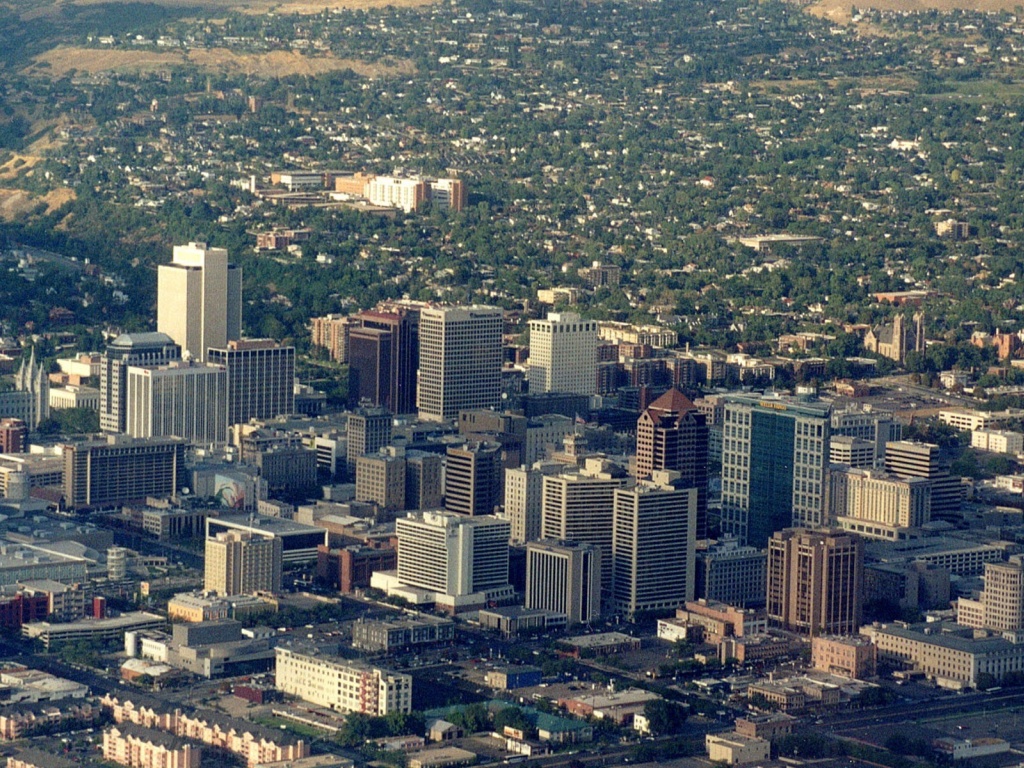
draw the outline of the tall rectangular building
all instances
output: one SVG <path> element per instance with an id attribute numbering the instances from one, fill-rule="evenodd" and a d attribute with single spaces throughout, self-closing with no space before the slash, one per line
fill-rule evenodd
<path id="1" fill-rule="evenodd" d="M 675 487 L 674 483 L 680 483 L 677 473 L 667 470 L 655 470 L 652 481 L 643 481 L 632 489 L 615 489 L 612 549 L 612 593 L 616 613 L 632 618 L 644 613 L 673 610 L 694 598 L 697 488 Z"/>
<path id="2" fill-rule="evenodd" d="M 940 458 L 940 450 L 938 445 L 908 440 L 891 441 L 886 444 L 884 461 L 886 471 L 905 478 L 918 477 L 927 479 L 931 486 L 931 517 L 959 517 L 965 492 L 958 478 L 952 477 L 948 467 Z"/>
<path id="3" fill-rule="evenodd" d="M 440 455 L 423 451 L 413 450 L 406 453 L 405 496 L 406 509 L 413 510 L 435 509 L 441 506 L 443 497 L 442 476 L 443 460 Z"/>
<path id="4" fill-rule="evenodd" d="M 726 399 L 723 433 L 722 506 L 722 530 L 736 536 L 743 543 L 763 548 L 773 532 L 792 526 L 822 527 L 825 523 L 826 477 L 829 454 L 830 431 L 829 406 L 818 402 L 777 396 L 729 395 Z"/>
<path id="5" fill-rule="evenodd" d="M 181 348 L 166 333 L 133 333 L 120 335 L 108 345 L 101 358 L 100 367 L 100 429 L 109 433 L 125 433 L 127 425 L 127 370 L 129 366 L 146 367 L 166 365 L 181 359 Z"/>
<path id="6" fill-rule="evenodd" d="M 251 419 L 266 419 L 294 413 L 295 347 L 283 346 L 271 339 L 230 340 L 224 348 L 208 348 L 208 363 L 223 366 L 227 376 L 227 425 L 247 423 Z"/>
<path id="7" fill-rule="evenodd" d="M 895 540 L 907 538 L 907 530 L 921 527 L 930 520 L 931 487 L 927 479 L 914 477 L 903 478 L 882 471 L 833 466 L 830 470 L 829 495 L 829 516 L 840 528 L 870 538 Z"/>
<path id="8" fill-rule="evenodd" d="M 419 327 L 420 349 L 418 386 L 419 417 L 428 421 L 443 421 L 455 418 L 460 410 L 479 408 L 498 408 L 501 400 L 502 336 L 503 314 L 501 308 L 482 306 L 426 308 L 421 311 Z"/>
<path id="9" fill-rule="evenodd" d="M 234 530 L 219 533 L 205 541 L 204 590 L 223 596 L 250 594 L 258 592 L 280 593 L 282 583 L 283 542 L 280 537 L 266 537 L 243 531 Z"/>
<path id="10" fill-rule="evenodd" d="M 529 322 L 530 334 L 529 379 L 531 393 L 556 392 L 568 392 L 590 395 L 596 393 L 597 379 L 597 321 L 583 320 L 577 313 L 548 313 L 546 320 L 533 320 Z"/>
<path id="11" fill-rule="evenodd" d="M 372 360 L 376 368 L 376 377 L 371 376 L 372 370 L 364 376 L 362 372 L 364 362 L 356 364 L 359 397 L 363 397 L 363 382 L 376 379 L 377 400 L 371 399 L 373 404 L 385 407 L 397 414 L 416 413 L 417 370 L 419 363 L 419 330 L 420 308 L 415 306 L 393 305 L 383 305 L 374 310 L 363 311 L 352 317 L 361 330 L 357 332 L 354 327 L 350 332 L 350 356 L 352 333 L 357 333 L 356 337 L 362 347 L 367 346 L 361 341 L 370 338 L 376 346 L 383 347 L 385 340 L 389 346 L 385 349 L 371 346 Z M 350 363 L 350 377 L 353 370 Z M 365 348 L 360 354 L 366 354 Z"/>
<path id="12" fill-rule="evenodd" d="M 392 359 L 392 335 L 389 331 L 372 328 L 353 328 L 350 333 L 349 344 L 349 402 L 357 405 L 376 406 L 383 406 L 392 401 L 390 392 Z"/>
<path id="13" fill-rule="evenodd" d="M 161 366 L 153 367 L 127 367 L 128 388 L 126 434 L 141 438 L 167 436 L 178 436 L 196 445 L 224 444 L 227 440 L 227 401 L 228 379 L 224 367 L 180 361 Z"/>
<path id="14" fill-rule="evenodd" d="M 367 454 L 375 454 L 382 448 L 390 445 L 392 437 L 393 416 L 386 408 L 359 408 L 349 416 L 347 424 L 347 467 L 350 479 L 354 479 L 358 458 Z"/>
<path id="15" fill-rule="evenodd" d="M 428 511 L 412 513 L 396 521 L 396 533 L 398 540 L 398 580 L 403 584 L 447 595 L 458 596 L 498 589 L 507 585 L 509 576 L 508 522 L 492 516 L 469 517 L 448 512 Z"/>
<path id="16" fill-rule="evenodd" d="M 137 439 L 111 435 L 105 439 L 66 443 L 62 446 L 64 465 L 64 504 L 66 508 L 77 509 L 120 506 L 129 501 L 151 497 L 166 497 L 176 494 L 186 483 L 185 442 L 179 438 L 171 437 L 142 438 Z"/>
<path id="17" fill-rule="evenodd" d="M 855 535 L 828 529 L 815 531 L 798 528 L 789 528 L 772 534 L 768 548 L 767 593 L 767 611 L 769 620 L 781 628 L 814 636 L 829 634 L 855 634 L 861 626 L 864 558 L 863 541 Z"/>
<path id="18" fill-rule="evenodd" d="M 673 387 L 644 410 L 637 422 L 636 465 L 637 476 L 642 479 L 650 478 L 655 470 L 669 470 L 678 472 L 683 485 L 697 489 L 696 534 L 699 540 L 707 537 L 707 502 L 709 434 L 706 416 L 681 392 Z"/>
<path id="19" fill-rule="evenodd" d="M 209 348 L 224 348 L 228 341 L 241 338 L 241 293 L 242 277 L 241 268 L 229 262 L 226 248 L 210 248 L 204 243 L 191 242 L 187 245 L 174 247 L 171 264 L 158 266 L 158 331 L 171 337 L 182 348 L 182 354 L 204 362 Z"/>
<path id="20" fill-rule="evenodd" d="M 731 536 L 725 536 L 696 552 L 695 596 L 700 599 L 747 607 L 764 605 L 766 592 L 766 564 L 767 556 L 765 550 L 747 546 L 740 546 L 736 538 Z"/>
<path id="21" fill-rule="evenodd" d="M 957 623 L 966 626 L 1002 632 L 1019 632 L 1024 630 L 1024 558 L 1020 555 L 1012 555 L 1007 562 L 985 564 L 984 588 L 980 593 L 978 601 L 960 597 L 957 607 Z"/>
<path id="22" fill-rule="evenodd" d="M 536 463 L 529 467 L 525 466 L 505 470 L 504 516 L 509 520 L 511 528 L 511 541 L 517 543 L 535 541 L 541 538 L 542 509 L 543 493 L 543 476 L 557 474 L 565 469 L 565 465 L 557 462 L 548 461 Z"/>
<path id="23" fill-rule="evenodd" d="M 366 454 L 357 459 L 355 500 L 374 503 L 381 509 L 391 511 L 406 509 L 406 462 L 403 449 L 390 447 L 382 449 L 376 454 Z"/>
<path id="24" fill-rule="evenodd" d="M 502 457 L 501 446 L 497 443 L 473 441 L 461 446 L 452 446 L 447 449 L 444 475 L 445 507 L 447 511 L 467 515 L 491 515 L 501 502 L 502 476 Z"/>
<path id="25" fill-rule="evenodd" d="M 542 477 L 542 511 L 541 530 L 543 539 L 574 541 L 593 544 L 600 549 L 601 557 L 602 589 L 610 592 L 612 579 L 612 546 L 615 490 L 626 486 L 630 480 L 624 470 L 608 461 L 597 458 L 587 458 L 583 468 L 574 472 Z"/>
<path id="26" fill-rule="evenodd" d="M 848 407 L 842 410 L 834 411 L 831 415 L 831 435 L 858 438 L 872 442 L 874 446 L 876 459 L 881 460 L 884 455 L 886 442 L 902 440 L 902 425 L 895 420 L 892 412 L 872 410 L 855 407 Z"/>
<path id="27" fill-rule="evenodd" d="M 526 578 L 525 607 L 565 615 L 568 625 L 588 623 L 599 618 L 601 614 L 601 591 L 600 552 L 593 544 L 574 542 L 545 541 L 527 543 L 526 551 Z"/>

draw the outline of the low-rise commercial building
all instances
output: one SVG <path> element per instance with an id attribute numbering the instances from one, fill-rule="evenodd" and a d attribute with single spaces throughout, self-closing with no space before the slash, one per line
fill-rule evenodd
<path id="1" fill-rule="evenodd" d="M 877 647 L 878 660 L 920 671 L 941 686 L 955 689 L 977 687 L 980 675 L 988 675 L 998 681 L 1008 672 L 1024 672 L 1024 643 L 1015 643 L 1003 637 L 986 634 L 975 636 L 975 630 L 954 624 L 896 624 L 878 624 L 862 627 L 861 632 Z"/>
<path id="2" fill-rule="evenodd" d="M 121 638 L 128 630 L 160 628 L 166 624 L 166 619 L 158 615 L 142 612 L 129 612 L 116 617 L 100 619 L 88 618 L 68 623 L 34 622 L 26 624 L 22 627 L 22 636 L 40 641 L 48 651 L 55 644 L 83 641 L 102 642 Z"/>
<path id="3" fill-rule="evenodd" d="M 796 717 L 782 713 L 771 713 L 759 715 L 748 715 L 735 721 L 734 727 L 736 734 L 750 738 L 756 738 L 771 741 L 782 736 L 792 735 L 794 723 L 798 722 Z"/>
<path id="4" fill-rule="evenodd" d="M 769 760 L 771 743 L 764 739 L 743 736 L 736 733 L 724 734 L 726 735 L 706 734 L 705 744 L 708 757 L 712 762 L 723 763 L 732 766 L 761 762 Z"/>
<path id="5" fill-rule="evenodd" d="M 812 668 L 832 674 L 857 679 L 864 679 L 875 676 L 876 671 L 876 649 L 869 639 L 863 636 L 819 636 L 811 638 Z"/>
<path id="6" fill-rule="evenodd" d="M 359 620 L 352 627 L 352 644 L 354 648 L 374 652 L 389 652 L 414 646 L 450 642 L 455 638 L 454 620 L 420 614 L 414 617 L 385 620 Z"/>

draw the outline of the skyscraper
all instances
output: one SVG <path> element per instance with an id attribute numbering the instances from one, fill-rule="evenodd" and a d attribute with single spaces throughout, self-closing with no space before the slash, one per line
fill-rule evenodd
<path id="1" fill-rule="evenodd" d="M 167 334 L 181 347 L 182 354 L 204 362 L 209 348 L 225 348 L 228 341 L 241 338 L 241 268 L 229 263 L 226 248 L 210 248 L 204 243 L 190 242 L 187 246 L 174 246 L 172 262 L 158 267 L 158 331 Z"/>
<path id="2" fill-rule="evenodd" d="M 643 612 L 671 610 L 694 598 L 697 489 L 690 487 L 676 487 L 673 483 L 681 483 L 677 473 L 669 470 L 655 470 L 652 480 L 639 482 L 633 489 L 615 489 L 612 548 L 612 593 L 616 612 L 632 618 Z"/>
<path id="3" fill-rule="evenodd" d="M 64 504 L 71 509 L 78 509 L 119 506 L 134 499 L 172 496 L 186 484 L 185 442 L 177 437 L 166 437 L 139 439 L 110 435 L 104 439 L 67 442 L 62 447 L 64 466 Z"/>
<path id="4" fill-rule="evenodd" d="M 636 464 L 637 476 L 642 479 L 649 478 L 654 470 L 670 470 L 678 472 L 683 486 L 697 489 L 696 535 L 699 540 L 707 537 L 708 429 L 705 415 L 678 389 L 672 388 L 655 400 L 640 416 L 637 423 Z"/>
<path id="5" fill-rule="evenodd" d="M 544 476 L 556 474 L 564 470 L 566 465 L 557 462 L 546 461 L 536 463 L 529 467 L 525 466 L 505 470 L 504 514 L 511 524 L 511 541 L 520 543 L 538 540 L 541 536 L 542 508 L 542 481 Z"/>
<path id="6" fill-rule="evenodd" d="M 347 467 L 350 479 L 354 479 L 358 458 L 366 454 L 374 454 L 391 443 L 393 418 L 390 412 L 383 408 L 359 408 L 349 416 L 347 424 Z"/>
<path id="7" fill-rule="evenodd" d="M 1003 632 L 1018 632 L 1024 629 L 1024 558 L 1020 555 L 1014 555 L 1009 558 L 1009 562 L 985 563 L 984 588 L 980 593 L 978 600 L 960 598 L 957 605 L 957 624 Z"/>
<path id="8" fill-rule="evenodd" d="M 726 399 L 723 434 L 722 505 L 722 530 L 736 536 L 744 543 L 763 548 L 773 532 L 792 526 L 820 527 L 825 524 L 825 489 L 830 437 L 829 406 L 818 402 L 772 395 L 729 395 Z"/>
<path id="9" fill-rule="evenodd" d="M 349 357 L 349 402 L 359 405 L 385 406 L 391 402 L 392 348 L 392 335 L 390 331 L 374 328 L 358 327 L 350 330 L 348 351 Z"/>
<path id="10" fill-rule="evenodd" d="M 195 444 L 227 443 L 227 373 L 223 367 L 183 361 L 176 361 L 163 366 L 127 368 L 128 387 L 126 433 L 133 437 L 177 436 Z"/>
<path id="11" fill-rule="evenodd" d="M 127 421 L 128 366 L 158 366 L 167 364 L 181 359 L 181 348 L 166 333 L 133 333 L 120 335 L 108 345 L 101 358 L 100 373 L 100 427 L 103 432 L 122 433 L 126 431 Z"/>
<path id="12" fill-rule="evenodd" d="M 476 408 L 498 408 L 501 399 L 502 335 L 503 313 L 500 308 L 481 306 L 426 308 L 420 312 L 419 334 L 420 342 L 418 407 L 420 418 L 429 421 L 442 421 L 455 418 L 460 410 Z"/>
<path id="13" fill-rule="evenodd" d="M 295 347 L 283 346 L 271 339 L 246 339 L 242 340 L 230 340 L 224 348 L 208 348 L 208 363 L 223 366 L 226 371 L 227 385 L 227 425 L 246 423 L 252 418 L 263 419 L 292 414 L 294 410 Z"/>
<path id="14" fill-rule="evenodd" d="M 600 548 L 601 558 L 602 588 L 610 593 L 612 577 L 612 556 L 614 493 L 616 489 L 624 487 L 630 481 L 627 473 L 620 467 L 600 458 L 587 458 L 583 469 L 563 474 L 544 476 L 542 480 L 542 535 L 543 539 L 566 540 L 590 543 Z"/>
<path id="15" fill-rule="evenodd" d="M 576 313 L 549 313 L 546 320 L 530 320 L 530 344 L 529 373 L 530 389 L 531 393 L 554 392 L 570 392 L 589 395 L 595 393 L 597 384 L 597 321 L 584 320 Z"/>
<path id="16" fill-rule="evenodd" d="M 881 471 L 832 466 L 830 470 L 829 495 L 829 516 L 839 527 L 866 537 L 891 540 L 906 538 L 908 529 L 918 528 L 930 520 L 931 488 L 927 479 L 915 477 L 902 477 Z"/>
<path id="17" fill-rule="evenodd" d="M 789 528 L 773 534 L 768 544 L 767 609 L 769 620 L 786 630 L 814 635 L 857 633 L 861 622 L 864 560 L 863 541 L 856 536 L 837 530 L 811 530 L 799 528 Z"/>
<path id="18" fill-rule="evenodd" d="M 382 449 L 376 454 L 366 454 L 359 457 L 356 464 L 355 500 L 375 503 L 382 510 L 394 511 L 406 509 L 405 491 L 406 487 L 406 462 L 403 448 L 388 447 Z"/>
<path id="19" fill-rule="evenodd" d="M 447 448 L 444 478 L 445 496 L 445 508 L 450 512 L 472 516 L 493 514 L 495 507 L 501 503 L 503 472 L 501 457 L 501 447 L 498 443 L 482 442 L 470 442 L 465 445 Z"/>
<path id="20" fill-rule="evenodd" d="M 412 513 L 396 521 L 396 533 L 398 540 L 398 563 L 397 578 L 403 584 L 454 596 L 466 595 L 500 589 L 508 585 L 508 522 L 492 516 L 469 517 L 445 512 L 427 511 Z"/>
<path id="21" fill-rule="evenodd" d="M 886 444 L 884 461 L 886 471 L 905 478 L 918 477 L 927 479 L 931 486 L 930 514 L 932 518 L 942 517 L 957 518 L 960 512 L 965 491 L 958 478 L 952 477 L 948 467 L 941 461 L 939 445 L 907 440 L 891 441 Z"/>
<path id="22" fill-rule="evenodd" d="M 413 450 L 406 452 L 405 497 L 406 509 L 413 510 L 435 509 L 441 506 L 443 493 L 442 478 L 443 459 L 440 455 L 423 451 Z"/>
<path id="23" fill-rule="evenodd" d="M 600 553 L 597 547 L 589 543 L 545 541 L 527 543 L 526 552 L 526 578 L 525 607 L 529 609 L 540 609 L 566 616 L 567 625 L 588 623 L 600 617 L 601 611 L 601 592 Z"/>
<path id="24" fill-rule="evenodd" d="M 420 307 L 397 304 L 385 304 L 374 310 L 363 311 L 353 317 L 353 321 L 366 331 L 378 331 L 386 335 L 390 346 L 386 356 L 386 368 L 378 366 L 379 388 L 382 396 L 372 404 L 384 406 L 396 414 L 410 414 L 416 412 L 417 370 L 419 363 L 419 335 Z M 385 356 L 384 349 L 377 352 L 377 359 L 383 360 Z M 360 396 L 362 396 L 362 375 L 359 375 Z M 350 344 L 352 332 L 357 329 L 351 328 L 350 333 Z"/>
<path id="25" fill-rule="evenodd" d="M 277 593 L 281 591 L 283 546 L 281 537 L 269 538 L 242 531 L 226 531 L 207 539 L 205 545 L 204 590 L 218 593 L 223 596 L 266 592 Z"/>

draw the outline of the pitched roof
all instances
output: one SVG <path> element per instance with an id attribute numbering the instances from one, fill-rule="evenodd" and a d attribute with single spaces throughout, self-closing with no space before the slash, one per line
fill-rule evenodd
<path id="1" fill-rule="evenodd" d="M 651 403 L 647 410 L 678 414 L 697 409 L 694 403 L 684 394 L 679 390 L 673 387 L 664 394 Z"/>

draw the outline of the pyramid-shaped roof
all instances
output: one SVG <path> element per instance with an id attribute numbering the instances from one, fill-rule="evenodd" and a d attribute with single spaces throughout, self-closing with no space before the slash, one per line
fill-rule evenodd
<path id="1" fill-rule="evenodd" d="M 664 394 L 655 400 L 647 409 L 651 411 L 661 411 L 667 413 L 682 413 L 696 409 L 695 405 L 688 397 L 675 387 L 672 387 Z"/>

